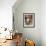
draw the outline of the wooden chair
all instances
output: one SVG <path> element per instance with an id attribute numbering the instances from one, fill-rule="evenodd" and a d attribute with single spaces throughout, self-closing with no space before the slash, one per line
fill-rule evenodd
<path id="1" fill-rule="evenodd" d="M 22 42 L 22 33 L 15 33 L 15 38 L 16 46 L 21 46 Z"/>

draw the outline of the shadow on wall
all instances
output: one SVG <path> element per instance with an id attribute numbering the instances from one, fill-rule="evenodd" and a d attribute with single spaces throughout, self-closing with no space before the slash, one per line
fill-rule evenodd
<path id="1" fill-rule="evenodd" d="M 15 28 L 19 31 L 17 32 L 22 32 L 23 34 L 24 39 L 27 39 L 25 38 L 30 39 L 31 39 L 35 41 L 36 46 L 41 46 L 41 41 L 40 34 L 40 29 L 39 31 L 40 27 L 39 29 L 40 25 L 39 21 L 40 23 L 39 17 L 40 19 L 40 8 L 41 4 L 40 6 L 40 0 L 24 0 L 23 2 L 18 5 L 18 3 L 15 3 L 17 4 L 17 8 L 15 4 L 14 4 L 13 10 L 14 16 L 14 20 L 15 24 L 14 22 L 15 26 Z M 23 13 L 26 13 L 24 12 L 29 13 L 35 13 L 35 27 L 37 28 L 24 28 L 23 25 Z M 37 32 L 39 32 L 38 36 L 37 33 Z M 28 33 L 28 37 L 27 35 Z M 18 2 L 19 2 L 19 1 L 18 0 Z M 36 34 L 35 35 L 35 33 L 36 33 Z"/>

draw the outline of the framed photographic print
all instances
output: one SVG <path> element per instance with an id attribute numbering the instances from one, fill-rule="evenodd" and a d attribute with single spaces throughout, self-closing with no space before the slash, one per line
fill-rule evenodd
<path id="1" fill-rule="evenodd" d="M 27 27 L 28 29 L 28 27 L 32 28 L 35 27 L 35 13 L 23 13 L 23 27 Z"/>

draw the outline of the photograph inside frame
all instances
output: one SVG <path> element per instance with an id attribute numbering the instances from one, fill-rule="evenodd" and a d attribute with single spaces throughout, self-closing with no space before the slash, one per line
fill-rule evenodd
<path id="1" fill-rule="evenodd" d="M 23 16 L 24 16 L 23 19 L 24 23 L 23 21 L 24 25 L 22 26 L 27 27 L 34 27 L 35 23 L 35 13 L 24 13 Z"/>

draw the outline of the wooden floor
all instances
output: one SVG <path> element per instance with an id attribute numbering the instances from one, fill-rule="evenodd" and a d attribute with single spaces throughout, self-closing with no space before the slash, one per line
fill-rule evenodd
<path id="1" fill-rule="evenodd" d="M 15 41 L 15 39 L 11 40 L 6 40 L 6 42 L 2 43 L 0 46 L 16 46 Z"/>

